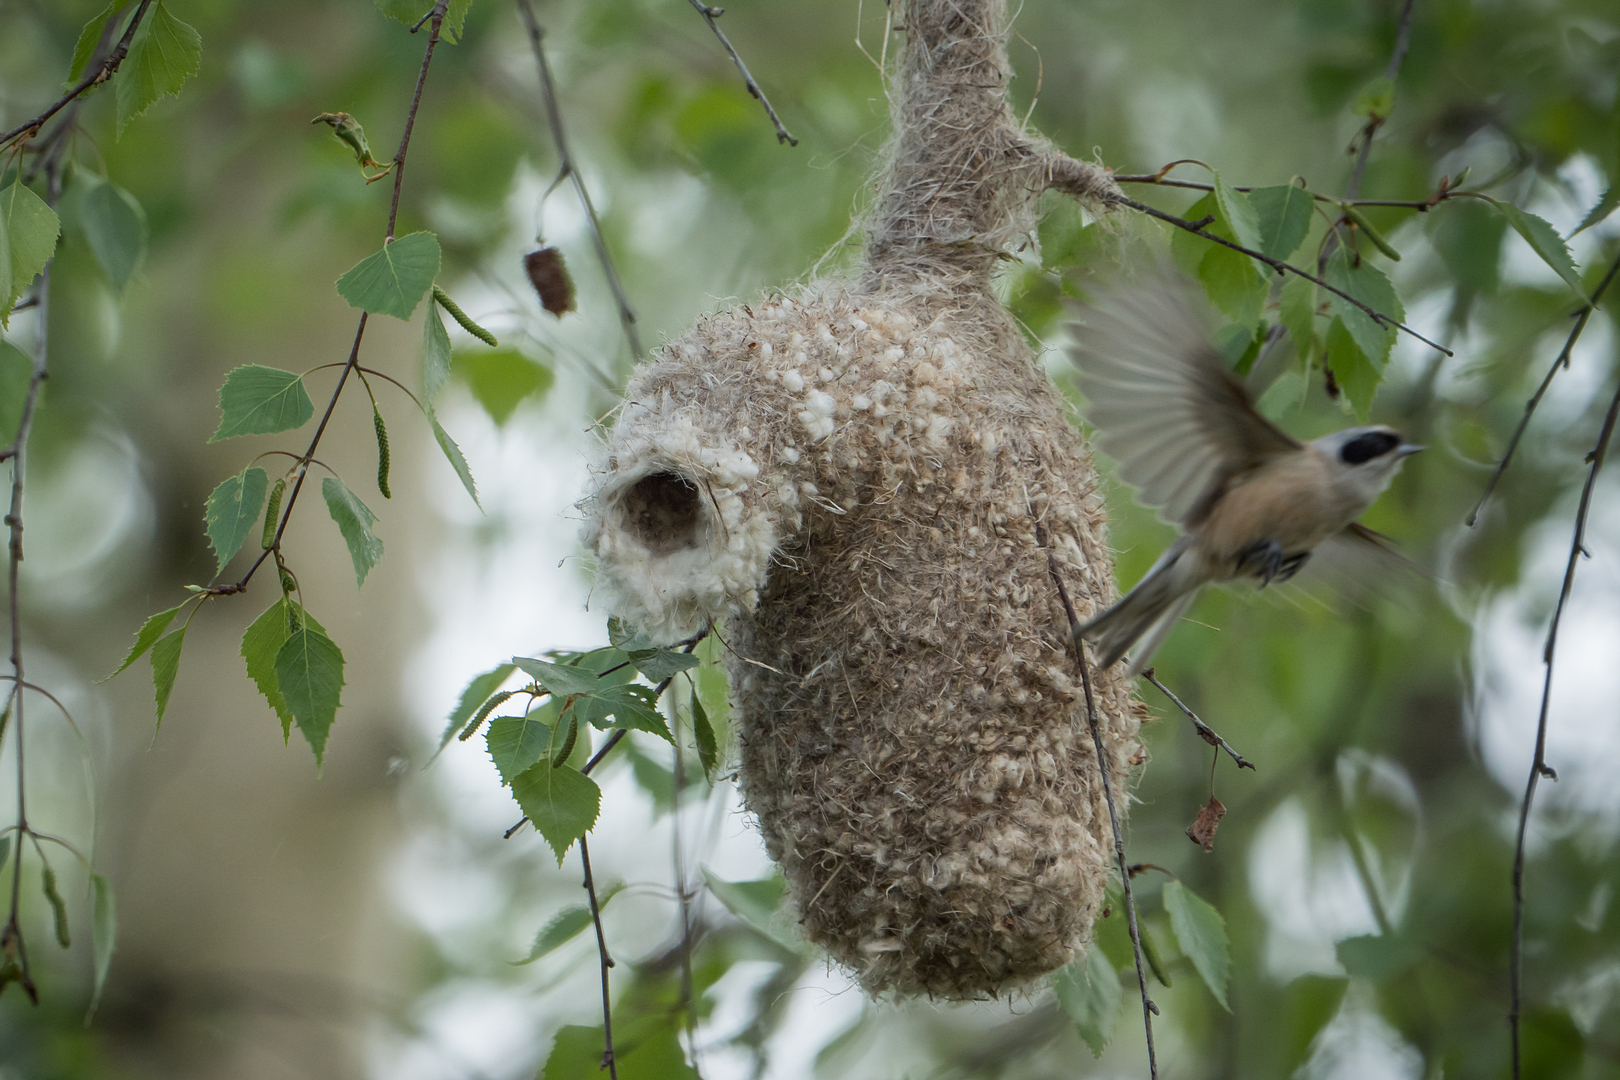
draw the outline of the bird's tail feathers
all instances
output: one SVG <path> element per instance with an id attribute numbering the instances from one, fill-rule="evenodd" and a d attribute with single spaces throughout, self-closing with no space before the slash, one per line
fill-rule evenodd
<path id="1" fill-rule="evenodd" d="M 1100 656 L 1100 667 L 1109 667 L 1135 646 L 1130 673 L 1137 674 L 1145 667 L 1164 639 L 1186 611 L 1196 595 L 1198 582 L 1189 580 L 1189 568 L 1181 563 L 1181 557 L 1188 547 L 1187 538 L 1183 537 L 1165 553 L 1144 578 L 1113 606 L 1080 628 L 1079 637 L 1094 644 Z"/>

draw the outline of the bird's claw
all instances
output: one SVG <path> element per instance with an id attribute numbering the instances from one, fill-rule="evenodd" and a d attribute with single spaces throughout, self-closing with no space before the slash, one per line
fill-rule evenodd
<path id="1" fill-rule="evenodd" d="M 1286 556 L 1281 545 L 1275 541 L 1260 541 L 1244 551 L 1239 560 L 1240 571 L 1249 572 L 1261 579 L 1260 587 L 1264 588 L 1273 582 L 1286 582 L 1298 572 L 1309 558 L 1309 551 Z"/>

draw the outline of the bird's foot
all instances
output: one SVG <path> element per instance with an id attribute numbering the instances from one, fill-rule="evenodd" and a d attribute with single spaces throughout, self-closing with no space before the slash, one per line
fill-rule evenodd
<path id="1" fill-rule="evenodd" d="M 1309 556 L 1309 551 L 1288 557 L 1279 543 L 1270 540 L 1258 542 L 1244 551 L 1239 557 L 1238 566 L 1240 573 L 1253 575 L 1261 579 L 1260 587 L 1263 588 L 1275 581 L 1287 581 L 1302 567 Z"/>

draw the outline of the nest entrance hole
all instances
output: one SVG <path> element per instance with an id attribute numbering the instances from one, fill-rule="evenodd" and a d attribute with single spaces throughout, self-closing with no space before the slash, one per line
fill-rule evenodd
<path id="1" fill-rule="evenodd" d="M 665 471 L 649 474 L 628 488 L 620 500 L 626 527 L 654 556 L 665 556 L 686 548 L 697 548 L 700 544 L 702 525 L 702 501 L 698 486 L 679 474 Z"/>

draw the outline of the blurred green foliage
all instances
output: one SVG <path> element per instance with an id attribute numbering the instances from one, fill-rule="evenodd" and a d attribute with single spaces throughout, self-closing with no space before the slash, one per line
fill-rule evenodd
<path id="1" fill-rule="evenodd" d="M 1151 760 L 1133 794 L 1129 858 L 1174 872 L 1136 878 L 1139 907 L 1162 966 L 1160 1061 L 1165 1077 L 1337 1076 L 1334 1052 L 1361 1030 L 1408 1054 L 1390 1075 L 1505 1077 L 1512 820 L 1528 756 L 1495 773 L 1479 714 L 1497 681 L 1484 615 L 1517 589 L 1536 620 L 1551 615 L 1551 590 L 1528 572 L 1547 536 L 1567 537 L 1583 462 L 1617 378 L 1612 291 L 1554 396 L 1475 530 L 1460 526 L 1579 306 L 1575 293 L 1492 205 L 1454 198 L 1428 209 L 1366 206 L 1365 223 L 1403 257 L 1397 265 L 1367 242 L 1334 273 L 1388 275 L 1410 321 L 1457 352 L 1452 359 L 1331 310 L 1293 338 L 1312 342 L 1262 406 L 1301 437 L 1345 426 L 1351 404 L 1428 445 L 1367 519 L 1440 577 L 1356 609 L 1258 601 L 1245 590 L 1207 594 L 1159 657 L 1158 674 L 1259 768 L 1236 773 L 1149 687 Z M 74 139 L 50 304 L 51 385 L 32 446 L 42 473 L 110 429 L 139 449 L 159 508 L 151 563 L 112 575 L 97 609 L 125 640 L 158 595 L 213 574 L 197 506 L 245 461 L 202 455 L 218 386 L 248 363 L 295 372 L 343 358 L 353 324 L 335 280 L 378 248 L 393 180 L 367 188 L 349 151 L 309 117 L 342 110 L 362 121 L 377 155 L 390 157 L 422 55 L 408 5 L 351 0 L 167 0 L 203 39 L 197 74 L 175 100 L 170 71 L 138 97 L 94 93 Z M 1423 201 L 1448 177 L 1552 223 L 1590 294 L 1616 255 L 1620 132 L 1620 17 L 1610 0 L 1416 0 L 1408 54 L 1393 85 L 1382 82 L 1402 12 L 1392 0 L 1042 1 L 1021 6 L 1014 45 L 1016 103 L 1057 144 L 1130 174 L 1197 157 L 1228 185 L 1268 189 L 1259 206 L 1298 179 L 1322 195 L 1343 195 L 1367 113 L 1384 114 L 1358 195 L 1371 200 Z M 730 2 L 723 23 L 801 144 L 783 148 L 702 22 L 682 0 L 561 0 L 540 6 L 570 132 L 647 341 L 677 333 L 719 297 L 747 298 L 853 264 L 849 231 L 888 125 L 875 57 L 883 52 L 884 5 L 825 0 Z M 465 9 L 464 36 L 437 54 L 417 120 L 397 234 L 432 230 L 443 249 L 439 279 L 485 287 L 506 348 L 458 351 L 450 369 L 499 426 L 520 422 L 565 390 L 586 424 L 610 407 L 632 361 L 567 188 L 546 190 L 558 168 L 517 15 L 498 0 Z M 1003 1012 L 872 1005 L 808 1056 L 770 1058 L 797 984 L 818 962 L 773 909 L 780 883 L 713 880 L 715 900 L 696 916 L 689 967 L 703 1052 L 777 1076 L 1073 1076 L 1096 1070 L 1144 1073 L 1130 954 L 1118 909 L 1098 927 L 1098 954 L 1010 1018 Z M 1525 1076 L 1620 1077 L 1620 864 L 1617 821 L 1544 789 L 1527 870 Z M 1033 339 L 1059 342 L 1066 301 L 1169 248 L 1230 321 L 1219 341 L 1245 367 L 1289 300 L 1244 257 L 1118 214 L 1100 221 L 1053 197 L 1036 237 L 998 284 Z M 125 1076 L 129 1047 L 141 1047 L 153 1075 L 207 1074 L 189 1051 L 162 1059 L 127 991 L 85 1031 L 82 994 L 41 934 L 34 949 L 55 984 L 38 1010 L 0 997 L 0 1076 Z M 0 5 L 0 129 L 19 123 L 56 97 L 97 0 Z M 626 1076 L 683 1076 L 682 948 L 675 938 L 642 957 L 620 956 L 615 1016 Z M 586 931 L 518 970 L 494 932 L 474 958 L 428 939 L 400 1002 L 379 1010 L 393 1030 L 412 1034 L 412 1005 L 476 976 L 523 996 L 591 960 Z M 595 1076 L 601 1038 L 585 1012 L 547 1018 L 511 1066 L 555 1077 Z M 580 313 L 560 323 L 499 282 L 533 241 L 564 247 L 580 293 Z M 1116 487 L 1108 491 L 1120 582 L 1132 583 L 1171 535 Z M 1252 227 L 1215 196 L 1135 184 L 1130 195 L 1233 237 Z M 490 860 L 515 892 L 574 897 L 574 872 L 533 851 L 529 862 Z M 675 775 L 650 736 L 616 764 L 664 811 L 676 808 Z M 1189 940 L 1188 898 L 1213 903 L 1230 943 L 1225 1005 L 1212 992 L 1212 930 Z M 0 343 L 0 424 L 13 424 L 28 341 Z M 1183 835 L 1212 789 L 1228 808 L 1211 855 Z M 1337 214 L 1321 203 L 1292 259 L 1310 263 Z M 721 990 L 747 974 L 750 988 L 724 1030 L 709 1027 Z M 709 720 L 724 732 L 724 697 L 709 664 L 696 677 Z M 512 905 L 524 940 L 565 906 Z M 418 387 L 411 339 L 378 366 Z M 688 751 L 685 806 L 717 797 Z M 1122 995 L 1089 991 L 1097 971 L 1125 972 Z M 1601 714 L 1553 720 L 1614 726 L 1613 701 Z M 1539 673 L 1535 651 L 1513 662 Z"/>

